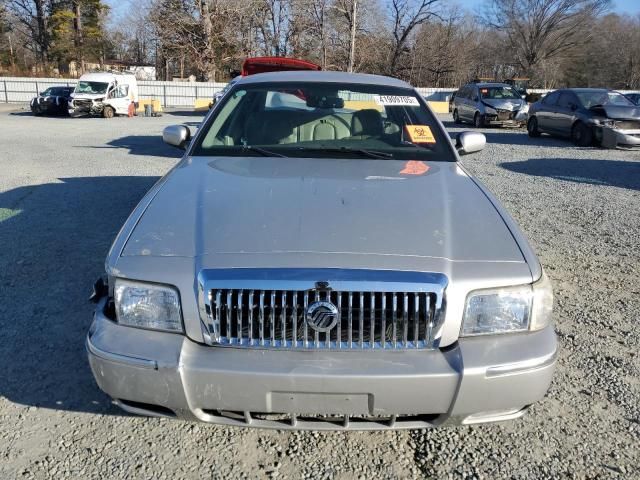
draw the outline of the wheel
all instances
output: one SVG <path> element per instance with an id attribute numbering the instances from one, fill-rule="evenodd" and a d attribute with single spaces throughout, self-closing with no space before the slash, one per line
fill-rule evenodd
<path id="1" fill-rule="evenodd" d="M 536 117 L 531 117 L 528 121 L 527 125 L 527 129 L 529 137 L 540 137 L 541 133 L 538 128 L 538 123 Z"/>
<path id="2" fill-rule="evenodd" d="M 591 145 L 593 140 L 593 133 L 591 129 L 581 122 L 574 123 L 571 133 L 571 138 L 574 143 L 578 146 L 585 147 Z"/>
<path id="3" fill-rule="evenodd" d="M 106 118 L 112 118 L 115 116 L 115 112 L 113 108 L 108 106 L 105 106 L 103 110 L 103 117 Z"/>
<path id="4" fill-rule="evenodd" d="M 454 123 L 458 124 L 462 123 L 459 117 L 458 110 L 456 109 L 454 109 L 453 113 L 453 117 Z"/>
<path id="5" fill-rule="evenodd" d="M 483 128 L 485 125 L 485 121 L 483 116 L 478 112 L 476 112 L 474 116 L 474 126 L 477 128 Z"/>

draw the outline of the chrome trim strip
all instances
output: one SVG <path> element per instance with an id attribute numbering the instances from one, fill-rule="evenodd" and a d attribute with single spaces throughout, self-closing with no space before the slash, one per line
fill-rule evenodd
<path id="1" fill-rule="evenodd" d="M 89 353 L 97 357 L 107 361 L 123 364 L 129 366 L 154 370 L 158 370 L 158 365 L 156 361 L 152 360 L 109 352 L 96 347 L 91 341 L 90 337 L 86 336 L 86 348 Z"/>
<path id="2" fill-rule="evenodd" d="M 553 365 L 557 358 L 557 350 L 545 357 L 531 359 L 526 361 L 492 367 L 487 368 L 485 375 L 486 378 L 493 378 L 521 374 L 540 369 Z"/>

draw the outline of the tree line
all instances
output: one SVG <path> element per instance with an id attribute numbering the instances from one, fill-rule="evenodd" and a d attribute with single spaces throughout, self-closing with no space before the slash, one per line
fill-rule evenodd
<path id="1" fill-rule="evenodd" d="M 603 86 L 621 89 L 640 89 L 640 16 L 629 18 L 611 12 L 611 0 L 483 0 L 474 11 L 465 10 L 446 0 L 137 0 L 115 15 L 102 0 L 0 0 L 0 71 L 16 74 L 47 75 L 64 71 L 64 65 L 72 61 L 82 69 L 85 62 L 105 64 L 113 60 L 139 65 L 154 65 L 160 79 L 194 76 L 199 80 L 226 81 L 238 71 L 244 58 L 263 55 L 300 57 L 317 63 L 325 69 L 384 74 L 402 78 L 417 86 L 454 87 L 476 77 L 498 78 L 529 77 L 533 86 L 543 88 L 566 86 Z"/>

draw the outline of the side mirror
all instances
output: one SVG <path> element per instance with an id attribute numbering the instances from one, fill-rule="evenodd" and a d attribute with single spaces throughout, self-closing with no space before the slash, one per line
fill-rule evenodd
<path id="1" fill-rule="evenodd" d="M 572 103 L 572 104 L 569 105 L 570 109 L 570 110 L 574 111 L 578 109 L 578 106 L 577 105 Z"/>
<path id="2" fill-rule="evenodd" d="M 183 125 L 172 125 L 164 128 L 162 136 L 164 142 L 168 144 L 184 150 L 188 144 L 191 139 L 191 134 L 190 130 L 187 126 Z"/>
<path id="3" fill-rule="evenodd" d="M 470 132 L 462 132 L 456 136 L 456 147 L 459 155 L 464 155 L 480 151 L 486 146 L 486 138 L 484 134 L 477 132 Z"/>

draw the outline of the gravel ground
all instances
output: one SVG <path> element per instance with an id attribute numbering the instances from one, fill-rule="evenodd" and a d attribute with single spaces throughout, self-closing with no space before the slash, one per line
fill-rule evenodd
<path id="1" fill-rule="evenodd" d="M 552 138 L 529 139 L 522 130 L 485 130 L 489 144 L 482 153 L 464 158 L 464 164 L 499 197 L 529 236 L 556 288 L 556 326 L 562 346 L 554 382 L 546 399 L 533 407 L 526 417 L 506 424 L 422 431 L 329 433 L 260 431 L 129 416 L 113 406 L 92 380 L 83 345 L 93 308 L 86 300 L 93 280 L 102 273 L 106 250 L 130 211 L 155 180 L 177 162 L 178 152 L 162 145 L 159 135 L 164 125 L 181 122 L 197 124 L 199 116 L 180 112 L 157 118 L 78 119 L 40 118 L 2 108 L 0 112 L 0 323 L 3 332 L 0 349 L 0 478 L 324 478 L 328 479 L 433 477 L 442 478 L 630 478 L 640 478 L 640 363 L 637 356 L 640 333 L 640 153 L 581 148 Z"/>

